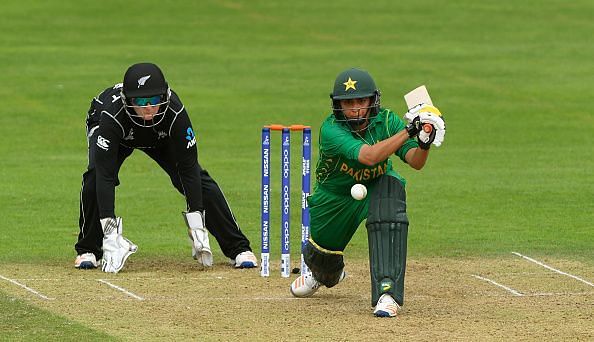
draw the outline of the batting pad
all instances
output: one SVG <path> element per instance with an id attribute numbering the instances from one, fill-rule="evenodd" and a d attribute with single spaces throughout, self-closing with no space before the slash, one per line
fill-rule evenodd
<path id="1" fill-rule="evenodd" d="M 371 286 L 372 292 L 371 303 L 374 307 L 382 293 L 390 293 L 399 305 L 403 305 L 404 293 L 404 282 L 406 263 L 407 246 L 408 220 L 406 213 L 406 194 L 403 186 L 396 178 L 385 175 L 381 178 L 374 188 L 369 201 L 369 210 L 366 225 L 367 230 L 370 260 Z"/>
<path id="2" fill-rule="evenodd" d="M 330 251 L 318 245 L 310 238 L 302 250 L 305 263 L 310 269 L 315 279 L 327 287 L 330 288 L 336 285 L 340 280 L 344 268 L 343 253 L 340 251 Z"/>

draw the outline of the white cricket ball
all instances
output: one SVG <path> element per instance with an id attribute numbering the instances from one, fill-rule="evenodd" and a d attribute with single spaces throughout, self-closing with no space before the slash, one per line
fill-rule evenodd
<path id="1" fill-rule="evenodd" d="M 351 191 L 351 195 L 354 199 L 359 200 L 361 200 L 365 198 L 367 194 L 367 188 L 362 184 L 356 184 L 352 186 Z"/>

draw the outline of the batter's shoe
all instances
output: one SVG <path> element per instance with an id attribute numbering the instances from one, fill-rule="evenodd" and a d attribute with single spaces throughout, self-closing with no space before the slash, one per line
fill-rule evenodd
<path id="1" fill-rule="evenodd" d="M 400 306 L 399 306 L 391 295 L 385 292 L 379 299 L 377 304 L 374 310 L 374 315 L 377 317 L 396 317 L 398 310 L 400 310 Z"/>
<path id="2" fill-rule="evenodd" d="M 296 278 L 291 285 L 290 290 L 293 296 L 301 298 L 310 297 L 323 285 L 317 281 L 311 273 L 307 273 Z M 339 284 L 346 277 L 346 273 L 347 272 L 343 271 L 339 280 Z"/>
<path id="3" fill-rule="evenodd" d="M 239 253 L 235 258 L 235 260 L 231 259 L 230 258 L 230 263 L 236 268 L 254 268 L 258 266 L 257 260 L 254 254 L 250 251 L 246 251 Z"/>
<path id="4" fill-rule="evenodd" d="M 80 269 L 92 269 L 97 268 L 99 264 L 96 259 L 95 255 L 92 253 L 85 253 L 77 256 L 75 262 L 75 268 Z"/>

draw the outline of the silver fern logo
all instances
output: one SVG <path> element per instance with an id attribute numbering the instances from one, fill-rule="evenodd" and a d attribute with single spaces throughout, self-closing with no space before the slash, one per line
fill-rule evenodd
<path id="1" fill-rule="evenodd" d="M 146 81 L 152 76 L 150 75 L 146 75 L 148 76 L 144 76 L 138 79 L 138 88 L 140 88 L 140 87 L 145 85 Z"/>

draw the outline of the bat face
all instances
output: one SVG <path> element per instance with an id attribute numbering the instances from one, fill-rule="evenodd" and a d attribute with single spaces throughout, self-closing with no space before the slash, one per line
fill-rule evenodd
<path id="1" fill-rule="evenodd" d="M 425 85 L 421 85 L 403 96 L 407 105 L 408 109 L 410 109 L 422 103 L 433 105 Z"/>

